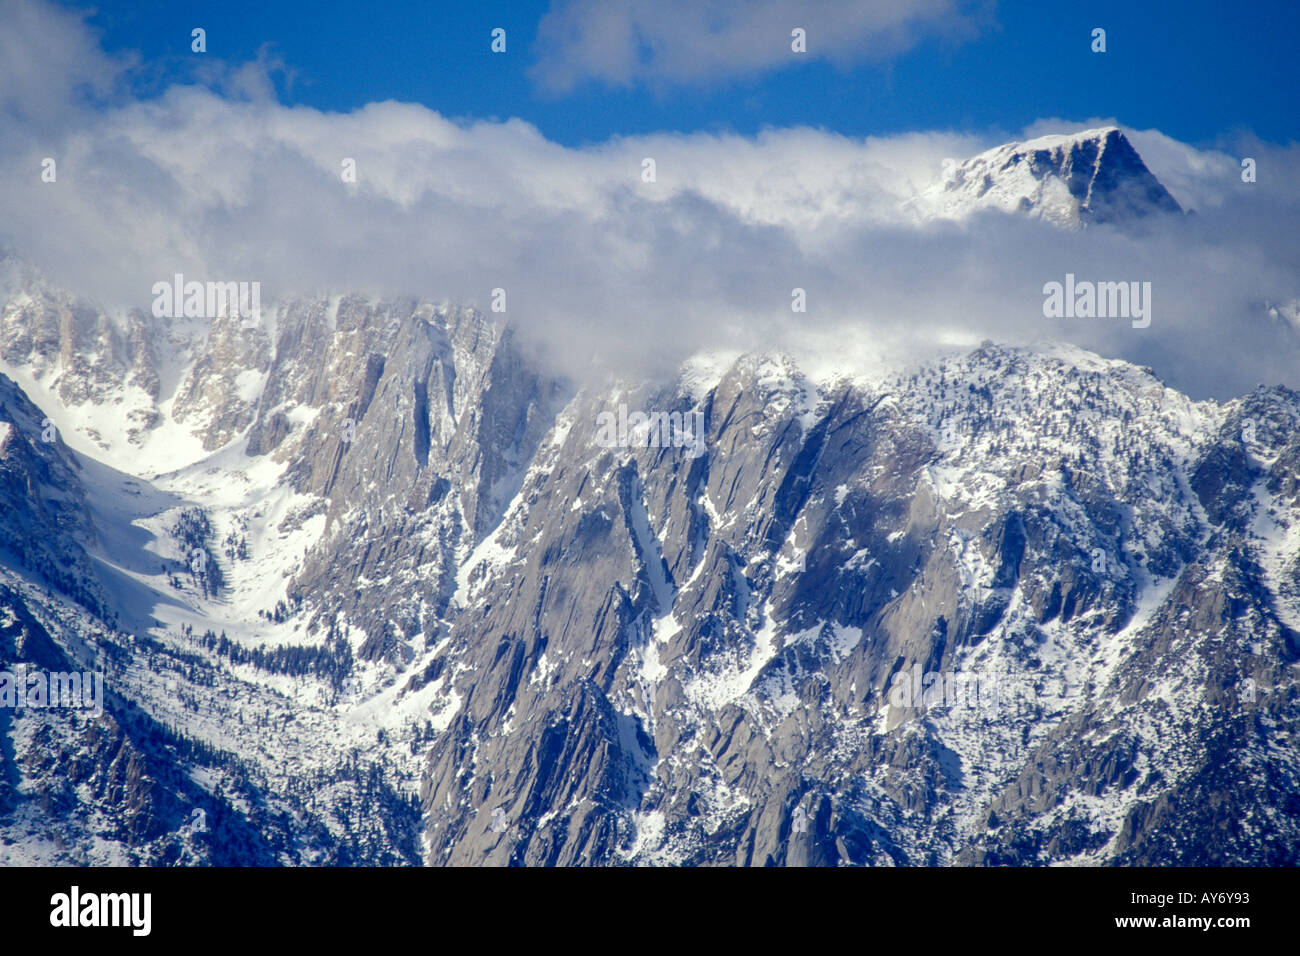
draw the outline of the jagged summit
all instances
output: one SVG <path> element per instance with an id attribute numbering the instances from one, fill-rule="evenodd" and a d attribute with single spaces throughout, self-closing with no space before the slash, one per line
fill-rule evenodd
<path id="1" fill-rule="evenodd" d="M 918 207 L 925 218 L 961 218 L 983 209 L 995 209 L 1042 218 L 1062 226 L 1076 228 L 1092 224 L 1126 222 L 1155 213 L 1182 212 L 1181 207 L 1147 167 L 1122 130 L 1112 126 L 1061 135 L 1050 135 L 998 146 L 948 168 L 942 181 L 923 193 Z"/>

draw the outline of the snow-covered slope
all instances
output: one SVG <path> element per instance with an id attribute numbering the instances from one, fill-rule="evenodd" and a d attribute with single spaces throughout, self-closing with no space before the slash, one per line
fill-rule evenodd
<path id="1" fill-rule="evenodd" d="M 1049 135 L 1018 143 L 1005 144 L 945 168 L 943 178 L 917 199 L 912 207 L 920 217 L 962 219 L 983 209 L 1027 215 L 1071 228 L 1104 223 L 1122 223 L 1156 213 L 1180 212 L 1179 204 L 1149 170 L 1121 130 L 1109 127 L 1062 135 Z"/>

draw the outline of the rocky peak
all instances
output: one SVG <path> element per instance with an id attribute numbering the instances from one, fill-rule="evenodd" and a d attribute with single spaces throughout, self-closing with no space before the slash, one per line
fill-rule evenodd
<path id="1" fill-rule="evenodd" d="M 925 193 L 921 205 L 925 215 L 937 218 L 962 218 L 984 208 L 1019 213 L 1075 228 L 1093 224 L 1126 222 L 1157 213 L 1181 212 L 1179 204 L 1149 170 L 1127 137 L 1115 126 L 1062 135 L 1052 135 L 1001 145 L 947 168 L 943 180 Z"/>

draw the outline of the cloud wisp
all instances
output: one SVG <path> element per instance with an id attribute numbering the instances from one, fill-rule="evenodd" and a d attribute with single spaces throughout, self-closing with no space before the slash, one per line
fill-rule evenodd
<path id="1" fill-rule="evenodd" d="M 828 61 L 840 68 L 887 59 L 932 36 L 957 41 L 973 38 L 987 22 L 987 4 L 941 0 L 886 0 L 864 4 L 858 0 L 824 0 L 818 3 L 796 4 L 773 0 L 559 0 L 539 23 L 536 47 L 541 55 L 532 74 L 545 90 L 562 94 L 587 81 L 618 87 L 646 84 L 659 87 L 751 78 L 810 59 Z"/>

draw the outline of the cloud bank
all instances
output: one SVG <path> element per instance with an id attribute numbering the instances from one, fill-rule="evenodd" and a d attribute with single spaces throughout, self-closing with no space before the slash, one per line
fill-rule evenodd
<path id="1" fill-rule="evenodd" d="M 27 0 L 6 0 L 5 49 L 48 51 L 0 61 L 0 241 L 39 266 L 52 281 L 114 309 L 150 308 L 152 284 L 180 272 L 188 278 L 261 281 L 264 303 L 290 295 L 354 292 L 489 304 L 494 287 L 507 291 L 507 316 L 541 357 L 577 375 L 592 367 L 625 369 L 629 375 L 663 372 L 699 349 L 786 348 L 815 365 L 862 371 L 989 339 L 1015 344 L 1055 338 L 1151 366 L 1172 384 L 1197 396 L 1236 395 L 1260 382 L 1300 385 L 1294 302 L 1300 299 L 1300 148 L 1247 141 L 1232 151 L 1198 149 L 1151 131 L 1132 131 L 1135 146 L 1192 216 L 1155 222 L 1140 238 L 1106 227 L 1072 233 L 1014 216 L 987 214 L 962 222 L 917 223 L 905 202 L 941 176 L 943 158 L 965 156 L 1009 138 L 1097 125 L 1096 120 L 1043 120 L 1024 130 L 975 136 L 936 132 L 857 140 L 811 129 L 769 130 L 755 137 L 665 133 L 570 150 L 523 121 L 454 122 L 422 106 L 383 101 L 343 115 L 279 104 L 256 64 L 211 67 L 209 85 L 174 86 L 153 99 L 134 99 L 123 91 L 130 63 L 109 59 L 79 17 Z M 1043 318 L 1043 285 L 1071 273 L 1083 279 L 1152 282 L 1152 326 L 1137 331 L 1124 321 Z M 1258 182 L 1241 182 L 1240 155 L 1256 159 Z M 57 160 L 57 181 L 42 182 L 42 159 Z M 805 290 L 807 312 L 791 312 L 794 288 Z M 355 160 L 356 183 L 344 182 L 343 162 Z M 655 160 L 655 182 L 643 181 L 644 159 Z"/>

